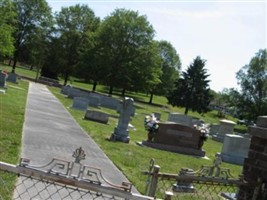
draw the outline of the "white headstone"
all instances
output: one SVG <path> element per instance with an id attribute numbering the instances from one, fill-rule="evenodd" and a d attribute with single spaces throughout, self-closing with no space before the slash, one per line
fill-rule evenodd
<path id="1" fill-rule="evenodd" d="M 222 160 L 230 163 L 242 165 L 244 161 L 245 158 L 247 157 L 250 144 L 250 138 L 241 136 L 242 135 L 226 134 L 224 138 L 224 140 L 221 152 Z"/>

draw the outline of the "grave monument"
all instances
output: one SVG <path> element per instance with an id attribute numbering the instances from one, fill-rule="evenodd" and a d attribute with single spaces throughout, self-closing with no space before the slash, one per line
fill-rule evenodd
<path id="1" fill-rule="evenodd" d="M 220 120 L 220 126 L 218 132 L 212 136 L 212 139 L 219 142 L 223 142 L 224 138 L 225 135 L 228 134 L 232 134 L 234 129 L 234 127 L 236 124 L 235 122 L 228 120 L 227 120 L 223 119 L 225 120 Z"/>
<path id="2" fill-rule="evenodd" d="M 0 74 L 0 86 L 1 88 L 5 88 L 6 84 L 6 82 L 7 74 L 2 72 Z"/>
<path id="3" fill-rule="evenodd" d="M 118 107 L 117 113 L 118 111 L 120 114 L 117 127 L 115 128 L 113 133 L 110 138 L 110 141 L 121 141 L 127 143 L 129 143 L 130 139 L 129 134 L 128 125 L 130 121 L 131 116 L 134 116 L 134 109 L 135 111 L 134 104 L 134 100 L 131 98 L 125 97 L 123 101 Z"/>
<path id="4" fill-rule="evenodd" d="M 83 97 L 74 97 L 73 102 L 72 108 L 75 109 L 86 111 L 88 107 L 89 101 L 89 100 Z"/>
<path id="5" fill-rule="evenodd" d="M 230 163 L 242 165 L 244 161 L 245 158 L 247 157 L 250 144 L 250 139 L 249 137 L 245 137 L 240 135 L 227 134 L 224 136 L 224 140 L 221 152 L 221 156 L 223 161 Z"/>
<path id="6" fill-rule="evenodd" d="M 201 131 L 191 127 L 185 125 L 179 124 L 172 122 L 164 122 L 162 123 L 158 123 L 159 128 L 153 138 L 153 141 L 143 141 L 142 144 L 146 146 L 173 152 L 199 156 L 205 156 L 205 151 L 201 149 L 204 142 L 207 138 L 205 136 Z"/>

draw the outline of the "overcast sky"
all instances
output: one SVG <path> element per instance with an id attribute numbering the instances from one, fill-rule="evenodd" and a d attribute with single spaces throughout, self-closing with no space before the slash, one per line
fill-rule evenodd
<path id="1" fill-rule="evenodd" d="M 267 5 L 266 0 L 242 1 L 211 0 L 207 1 L 188 0 L 188 1 L 175 0 L 171 1 L 131 0 L 94 0 L 47 0 L 53 11 L 60 11 L 60 7 L 66 7 L 77 4 L 86 4 L 96 13 L 94 14 L 102 19 L 111 14 L 116 8 L 123 8 L 131 10 L 138 11 L 140 15 L 146 15 L 148 20 L 152 25 L 156 32 L 155 40 L 165 40 L 170 42 L 176 49 L 182 61 L 182 70 L 185 71 L 196 56 L 201 56 L 201 58 L 206 60 L 206 68 L 209 74 L 210 84 L 210 88 L 218 92 L 225 88 L 237 88 L 236 72 L 243 66 L 249 63 L 250 59 L 261 49 L 266 48 L 267 44 L 267 21 Z"/>

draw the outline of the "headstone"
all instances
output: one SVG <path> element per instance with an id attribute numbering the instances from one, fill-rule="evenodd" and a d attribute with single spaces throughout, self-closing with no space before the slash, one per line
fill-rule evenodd
<path id="1" fill-rule="evenodd" d="M 6 82 L 7 74 L 6 73 L 2 73 L 1 71 L 0 76 L 0 87 L 4 87 L 3 88 L 6 86 Z"/>
<path id="2" fill-rule="evenodd" d="M 214 136 L 213 134 L 212 139 L 219 142 L 223 142 L 224 138 L 225 135 L 228 134 L 232 134 L 234 129 L 234 127 L 236 124 L 235 122 L 228 120 L 223 119 L 225 120 L 220 120 L 220 126 L 218 131 Z"/>
<path id="3" fill-rule="evenodd" d="M 89 93 L 76 88 L 71 87 L 68 92 L 68 98 L 74 99 L 72 98 L 76 97 L 86 97 L 90 94 Z"/>
<path id="4" fill-rule="evenodd" d="M 106 113 L 99 111 L 91 110 L 87 110 L 85 115 L 84 118 L 85 119 L 98 122 L 107 124 L 109 119 L 109 115 Z"/>
<path id="5" fill-rule="evenodd" d="M 17 74 L 13 73 L 9 73 L 7 79 L 8 82 L 17 83 L 18 83 L 17 80 Z"/>
<path id="6" fill-rule="evenodd" d="M 71 86 L 70 85 L 66 85 L 61 88 L 61 93 L 65 95 L 68 95 L 69 91 L 71 88 Z"/>
<path id="7" fill-rule="evenodd" d="M 88 99 L 87 99 L 83 97 L 74 97 L 73 102 L 72 108 L 75 109 L 82 110 L 86 111 L 84 110 L 87 110 L 88 106 Z"/>
<path id="8" fill-rule="evenodd" d="M 205 156 L 205 151 L 202 150 L 202 146 L 204 142 L 201 131 L 185 125 L 179 124 L 172 122 L 166 122 L 162 123 L 158 123 L 159 127 L 159 128 L 156 134 L 155 134 L 153 142 L 142 141 L 144 145 L 164 150 L 180 153 L 199 156 Z"/>
<path id="9" fill-rule="evenodd" d="M 210 128 L 209 135 L 216 135 L 214 134 L 218 133 L 220 126 L 219 124 L 212 124 Z"/>
<path id="10" fill-rule="evenodd" d="M 110 97 L 105 96 L 101 96 L 101 103 L 100 101 L 101 107 L 105 107 L 111 109 L 117 110 L 120 104 L 120 100 Z"/>
<path id="11" fill-rule="evenodd" d="M 131 98 L 126 97 L 123 101 L 118 108 L 118 112 L 120 113 L 118 124 L 110 138 L 111 141 L 121 141 L 127 143 L 129 143 L 130 140 L 128 128 L 128 125 L 130 121 L 131 116 L 133 116 L 135 108 L 134 107 L 134 100 Z"/>
<path id="12" fill-rule="evenodd" d="M 224 138 L 224 140 L 221 152 L 222 160 L 229 163 L 237 164 L 242 165 L 244 161 L 245 158 L 247 157 L 250 144 L 250 138 L 241 136 L 240 135 L 226 134 Z"/>
<path id="13" fill-rule="evenodd" d="M 193 122 L 191 117 L 189 116 L 178 113 L 170 113 L 167 121 L 173 122 L 189 126 L 189 127 L 193 127 Z"/>
<path id="14" fill-rule="evenodd" d="M 173 185 L 172 189 L 176 192 L 191 193 L 195 192 L 195 188 L 193 184 L 191 182 L 183 181 L 177 181 L 177 183 L 173 184 Z M 182 168 L 178 175 L 179 176 L 186 175 L 188 173 L 193 173 L 195 172 L 191 169 Z"/>
<path id="15" fill-rule="evenodd" d="M 100 100 L 101 102 L 101 98 L 93 95 L 89 94 L 87 98 L 89 101 L 89 106 L 94 107 L 99 107 L 101 105 Z"/>

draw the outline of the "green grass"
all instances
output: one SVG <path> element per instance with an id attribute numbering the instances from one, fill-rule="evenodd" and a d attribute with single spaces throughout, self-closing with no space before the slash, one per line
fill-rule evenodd
<path id="1" fill-rule="evenodd" d="M 162 114 L 162 121 L 167 120 L 168 114 L 174 111 L 162 107 L 154 106 L 142 103 L 135 102 L 136 108 L 136 113 L 131 122 L 137 130 L 135 131 L 130 131 L 130 143 L 128 144 L 117 142 L 110 142 L 105 139 L 110 137 L 116 125 L 118 119 L 110 117 L 108 125 L 89 121 L 83 120 L 84 112 L 68 108 L 72 105 L 72 100 L 65 97 L 61 94 L 57 88 L 50 88 L 54 95 L 59 99 L 85 131 L 89 134 L 107 155 L 115 164 L 128 178 L 140 192 L 144 193 L 146 178 L 141 172 L 147 170 L 151 158 L 155 159 L 155 164 L 160 165 L 162 172 L 172 173 L 177 174 L 182 167 L 188 167 L 195 170 L 199 169 L 201 165 L 212 165 L 213 159 L 216 152 L 221 152 L 222 143 L 217 142 L 210 139 L 206 142 L 203 147 L 206 151 L 206 155 L 211 159 L 209 160 L 197 157 L 174 153 L 140 146 L 135 143 L 139 141 L 145 140 L 147 136 L 144 127 L 144 116 L 153 112 L 158 112 Z M 241 173 L 242 166 L 223 163 L 223 167 L 230 168 L 233 175 L 236 177 Z M 100 108 L 104 111 L 118 116 L 119 114 L 107 109 Z M 195 116 L 199 116 L 196 113 Z"/>
<path id="2" fill-rule="evenodd" d="M 27 77 L 34 79 L 36 78 L 36 71 L 34 70 L 28 70 L 30 69 L 25 67 L 19 66 L 17 68 L 16 66 L 15 72 L 16 74 Z M 5 70 L 3 71 L 11 72 L 12 68 L 12 67 L 6 64 L 0 63 L 0 70 Z"/>
<path id="3" fill-rule="evenodd" d="M 84 130 L 88 133 L 107 155 L 137 188 L 140 192 L 144 193 L 146 178 L 141 172 L 147 170 L 151 158 L 155 158 L 155 164 L 161 165 L 161 172 L 173 173 L 177 174 L 182 167 L 188 167 L 196 170 L 202 165 L 211 165 L 214 157 L 215 153 L 221 151 L 222 144 L 209 139 L 203 146 L 210 160 L 163 151 L 150 148 L 141 147 L 135 143 L 144 140 L 147 136 L 144 127 L 144 116 L 154 112 L 161 113 L 161 117 L 162 121 L 166 121 L 170 112 L 184 112 L 183 108 L 172 107 L 166 104 L 167 101 L 165 97 L 154 96 L 153 102 L 162 106 L 151 105 L 135 101 L 136 111 L 136 115 L 131 122 L 137 130 L 135 131 L 130 130 L 130 143 L 126 144 L 118 142 L 110 142 L 105 139 L 110 137 L 116 125 L 118 119 L 109 117 L 109 125 L 83 120 L 84 112 L 67 108 L 72 105 L 72 100 L 67 98 L 60 94 L 58 88 L 49 88 L 69 111 Z M 28 83 L 24 81 L 19 81 L 19 85 L 8 83 L 9 87 L 5 95 L 0 95 L 0 160 L 6 162 L 17 164 L 21 142 L 22 125 L 23 125 Z M 6 173 L 0 175 L 5 181 L 6 186 L 0 188 L 0 195 L 5 199 L 9 199 L 11 194 L 15 176 Z M 212 111 L 203 116 L 189 111 L 189 115 L 203 119 L 208 123 L 218 123 L 219 119 L 216 111 Z M 125 96 L 130 96 L 137 100 L 144 102 L 148 102 L 150 96 L 145 94 L 132 92 L 127 92 Z M 37 72 L 19 67 L 15 69 L 17 74 L 35 78 Z M 230 168 L 233 175 L 236 177 L 241 173 L 242 166 L 223 163 L 223 167 Z M 92 90 L 92 85 L 79 82 L 73 80 L 71 85 L 88 90 Z M 107 92 L 109 88 L 99 85 L 96 92 Z M 113 115 L 120 115 L 113 110 L 101 108 L 101 110 L 109 113 Z M 0 68 L 10 72 L 12 68 L 6 65 L 0 64 Z M 113 96 L 117 97 L 120 95 L 120 91 L 115 90 Z"/>
<path id="4" fill-rule="evenodd" d="M 19 84 L 14 84 L 7 82 L 7 88 L 5 94 L 0 94 L 0 157 L 0 161 L 15 164 L 17 164 L 19 159 L 21 144 L 22 129 L 24 120 L 25 107 L 28 88 L 28 82 L 24 81 L 19 81 Z M 6 173 L 0 172 L 0 196 L 3 199 L 11 199 L 11 193 L 16 177 L 17 176 Z"/>

